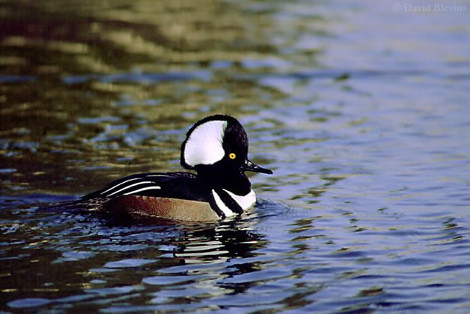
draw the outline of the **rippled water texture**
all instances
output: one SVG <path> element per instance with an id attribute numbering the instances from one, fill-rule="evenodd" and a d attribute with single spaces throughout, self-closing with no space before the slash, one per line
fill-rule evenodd
<path id="1" fill-rule="evenodd" d="M 214 311 L 247 312 L 253 311 L 364 312 L 470 312 L 470 102 L 470 3 L 466 1 L 219 1 L 215 0 L 183 1 L 118 0 L 114 1 L 5 1 L 0 1 L 0 311 L 89 312 Z M 92 215 L 37 211 L 41 206 L 74 199 L 119 177 L 139 172 L 179 170 L 179 146 L 190 124 L 213 112 L 236 115 L 246 127 L 251 142 L 251 159 L 274 170 L 274 176 L 257 175 L 251 178 L 260 200 L 255 209 L 237 219 L 213 224 L 182 224 L 156 221 L 134 224 L 117 224 Z"/>

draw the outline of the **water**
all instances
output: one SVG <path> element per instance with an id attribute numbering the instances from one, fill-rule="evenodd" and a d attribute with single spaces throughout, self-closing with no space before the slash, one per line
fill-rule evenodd
<path id="1" fill-rule="evenodd" d="M 151 312 L 155 311 L 278 312 L 470 312 L 470 219 L 469 215 L 470 131 L 468 92 L 470 85 L 470 3 L 466 1 L 447 2 L 307 1 L 121 1 L 74 1 L 66 6 L 60 1 L 32 4 L 5 0 L 0 6 L 0 179 L 0 310 L 10 312 L 29 310 L 37 312 Z M 260 200 L 255 209 L 236 219 L 212 224 L 182 224 L 153 221 L 119 225 L 92 215 L 36 211 L 39 207 L 80 197 L 116 178 L 138 172 L 179 170 L 179 146 L 189 126 L 203 116 L 220 112 L 235 115 L 245 126 L 250 138 L 252 160 L 274 170 L 274 176 L 257 175 L 251 178 Z"/>

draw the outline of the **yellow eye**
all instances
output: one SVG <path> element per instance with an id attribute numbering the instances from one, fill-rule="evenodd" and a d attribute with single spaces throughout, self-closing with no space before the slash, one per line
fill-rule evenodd
<path id="1" fill-rule="evenodd" d="M 230 159 L 234 160 L 236 158 L 236 154 L 234 153 L 230 153 L 229 156 Z"/>

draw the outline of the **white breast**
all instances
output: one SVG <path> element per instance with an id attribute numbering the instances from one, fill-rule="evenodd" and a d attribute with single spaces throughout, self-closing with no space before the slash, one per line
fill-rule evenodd
<path id="1" fill-rule="evenodd" d="M 253 206 L 256 201 L 256 194 L 252 189 L 247 195 L 238 195 L 231 192 L 225 189 L 223 189 L 243 210 L 245 210 Z M 224 213 L 226 217 L 233 216 L 237 214 L 231 210 L 222 200 L 215 190 L 212 190 L 212 194 L 216 203 L 220 210 Z"/>
<path id="2" fill-rule="evenodd" d="M 226 192 L 236 201 L 243 210 L 245 210 L 249 208 L 255 204 L 256 200 L 256 195 L 254 191 L 252 189 L 248 194 L 244 195 L 237 195 L 227 190 L 223 189 Z"/>

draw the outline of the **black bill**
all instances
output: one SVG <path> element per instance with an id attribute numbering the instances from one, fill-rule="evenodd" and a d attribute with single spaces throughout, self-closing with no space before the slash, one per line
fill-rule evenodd
<path id="1" fill-rule="evenodd" d="M 262 173 L 269 174 L 273 174 L 273 172 L 269 169 L 261 167 L 255 164 L 249 160 L 247 159 L 244 164 L 243 169 L 245 171 L 249 171 Z"/>

